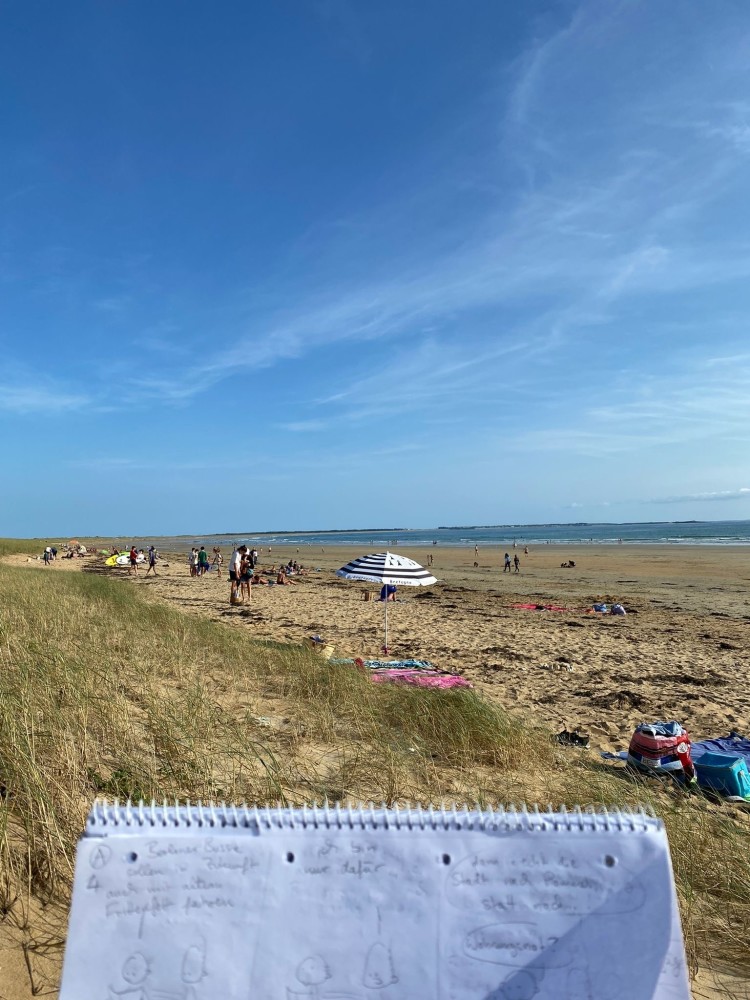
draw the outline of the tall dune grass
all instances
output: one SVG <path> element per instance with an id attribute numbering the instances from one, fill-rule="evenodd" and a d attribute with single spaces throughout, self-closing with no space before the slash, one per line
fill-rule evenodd
<path id="1" fill-rule="evenodd" d="M 523 800 L 654 808 L 667 822 L 691 963 L 723 961 L 750 972 L 750 857 L 746 816 L 680 792 L 632 780 L 579 751 L 563 750 L 545 733 L 467 690 L 437 691 L 374 684 L 356 669 L 328 663 L 299 647 L 253 641 L 246 633 L 151 602 L 127 582 L 84 573 L 53 573 L 0 566 L 0 910 L 22 923 L 35 902 L 66 901 L 70 890 L 75 844 L 93 797 L 220 799 L 263 803 L 371 799 L 384 802 L 464 800 L 490 805 Z"/>

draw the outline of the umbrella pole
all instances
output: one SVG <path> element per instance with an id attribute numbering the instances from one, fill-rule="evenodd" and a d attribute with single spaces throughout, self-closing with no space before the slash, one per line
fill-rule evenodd
<path id="1" fill-rule="evenodd" d="M 384 632 L 385 636 L 384 641 L 384 649 L 387 654 L 388 642 L 388 598 L 387 587 L 386 590 L 386 594 L 384 604 Z"/>

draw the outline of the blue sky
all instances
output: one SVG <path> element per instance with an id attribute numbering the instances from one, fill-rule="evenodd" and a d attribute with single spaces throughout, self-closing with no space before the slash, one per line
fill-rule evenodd
<path id="1" fill-rule="evenodd" d="M 745 0 L 547 0 L 471 0 L 284 0 L 206 4 L 191 0 L 58 3 L 29 1 L 0 13 L 0 426 L 5 456 L 0 535 L 160 533 L 436 524 L 750 517 L 750 10 Z"/>

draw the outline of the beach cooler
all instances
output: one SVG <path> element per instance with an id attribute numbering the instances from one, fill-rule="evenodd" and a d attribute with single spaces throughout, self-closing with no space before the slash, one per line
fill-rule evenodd
<path id="1" fill-rule="evenodd" d="M 641 724 L 637 727 L 631 739 L 627 758 L 630 765 L 641 771 L 659 774 L 670 774 L 678 779 L 683 775 L 692 780 L 695 774 L 690 754 L 690 737 L 686 730 L 676 721 Z"/>
<path id="2" fill-rule="evenodd" d="M 745 800 L 750 800 L 750 774 L 746 761 L 743 757 L 709 751 L 701 755 L 694 763 L 698 781 L 701 786 L 715 791 L 724 795 Z"/>

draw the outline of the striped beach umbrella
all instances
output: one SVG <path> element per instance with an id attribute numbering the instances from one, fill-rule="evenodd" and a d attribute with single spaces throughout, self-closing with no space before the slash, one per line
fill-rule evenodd
<path id="1" fill-rule="evenodd" d="M 437 583 L 437 579 L 416 561 L 394 553 L 386 552 L 362 556 L 353 560 L 337 571 L 336 575 L 345 579 L 376 583 L 383 585 L 408 586 L 427 586 Z M 384 600 L 384 652 L 388 651 L 388 601 Z"/>

